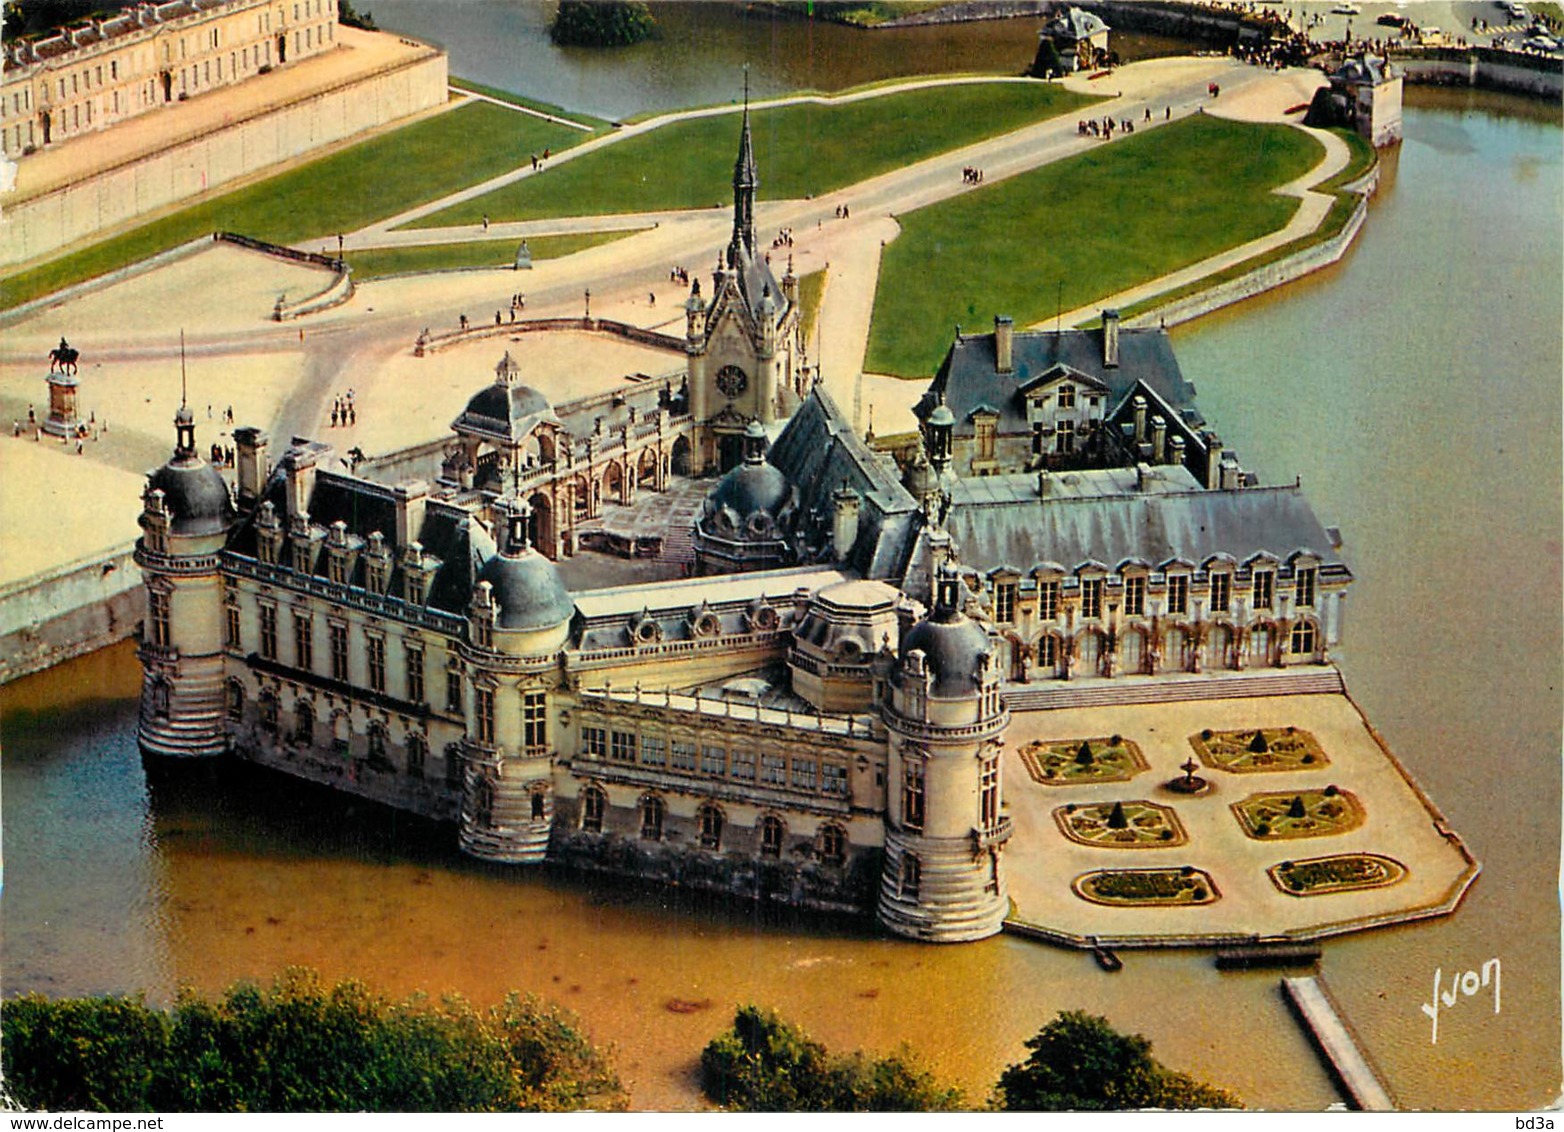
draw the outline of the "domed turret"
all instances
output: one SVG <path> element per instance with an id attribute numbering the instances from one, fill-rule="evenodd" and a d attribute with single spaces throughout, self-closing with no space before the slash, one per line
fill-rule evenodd
<path id="1" fill-rule="evenodd" d="M 162 504 L 168 514 L 168 530 L 171 535 L 198 537 L 225 533 L 235 514 L 227 486 L 218 470 L 197 454 L 195 446 L 193 413 L 183 403 L 176 415 L 176 446 L 172 459 L 149 475 L 145 494 L 149 497 L 154 490 L 163 492 Z M 142 526 L 146 528 L 147 520 L 143 517 Z"/>
<path id="2" fill-rule="evenodd" d="M 495 626 L 500 631 L 535 631 L 561 626 L 572 617 L 575 607 L 554 563 L 530 545 L 527 535 L 528 507 L 523 503 L 509 514 L 509 529 L 503 550 L 489 559 L 478 573 L 477 582 L 489 582 L 496 611 Z"/>
<path id="3" fill-rule="evenodd" d="M 791 541 L 794 532 L 797 492 L 781 470 L 766 460 L 767 442 L 764 427 L 757 421 L 751 421 L 745 432 L 745 461 L 724 476 L 705 502 L 694 532 L 697 571 L 704 574 L 773 568 L 791 563 L 797 557 Z"/>

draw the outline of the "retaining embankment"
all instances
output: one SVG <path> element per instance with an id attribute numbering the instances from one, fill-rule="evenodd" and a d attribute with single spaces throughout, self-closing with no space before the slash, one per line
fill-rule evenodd
<path id="1" fill-rule="evenodd" d="M 276 257 L 311 266 L 321 267 L 334 273 L 332 280 L 323 290 L 291 304 L 280 298 L 275 305 L 272 316 L 274 321 L 293 319 L 336 307 L 350 300 L 355 292 L 350 268 L 344 260 L 319 253 L 307 252 L 230 232 L 218 232 L 213 235 L 216 241 L 229 243 Z"/>
<path id="2" fill-rule="evenodd" d="M 108 646 L 130 636 L 147 611 L 141 573 L 133 559 L 133 544 L 126 544 L 108 552 L 68 564 L 0 587 L 0 684 Z"/>
<path id="3" fill-rule="evenodd" d="M 281 107 L 268 108 L 207 133 L 23 201 L 9 202 L 0 229 L 0 266 L 22 263 L 275 165 L 443 103 L 447 100 L 447 56 L 432 48 L 413 59 L 396 63 Z"/>
<path id="4" fill-rule="evenodd" d="M 1485 48 L 1435 48 L 1412 52 L 1393 52 L 1390 58 L 1404 69 L 1407 84 L 1465 86 L 1517 93 L 1557 101 L 1564 97 L 1564 60 L 1496 51 Z"/>
<path id="5" fill-rule="evenodd" d="M 1367 201 L 1378 181 L 1378 166 L 1354 189 L 1361 194 L 1347 222 L 1341 231 L 1332 237 L 1251 271 L 1232 280 L 1152 308 L 1125 320 L 1124 325 L 1131 327 L 1174 326 L 1282 286 L 1336 263 L 1344 256 L 1361 228 L 1366 216 Z"/>

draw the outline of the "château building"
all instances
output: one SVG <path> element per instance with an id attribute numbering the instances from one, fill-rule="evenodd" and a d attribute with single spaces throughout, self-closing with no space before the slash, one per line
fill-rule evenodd
<path id="1" fill-rule="evenodd" d="M 1273 691 L 1327 677 L 1350 572 L 1296 486 L 1258 487 L 1206 428 L 1161 331 L 1124 331 L 1110 314 L 1101 330 L 1019 335 L 1002 319 L 992 336 L 959 336 L 920 405 L 921 445 L 901 465 L 860 436 L 821 387 L 798 390 L 790 356 L 797 302 L 786 279 L 778 292 L 753 242 L 754 164 L 746 113 L 735 179 L 735 228 L 708 303 L 691 293 L 687 378 L 554 407 L 527 385 L 509 354 L 453 422 L 453 437 L 430 460 L 412 451 L 350 466 L 324 444 L 297 437 L 274 460 L 264 432 L 238 428 L 236 492 L 199 456 L 192 414 L 180 407 L 173 459 L 148 477 L 137 555 L 149 592 L 139 739 L 156 756 L 231 756 L 454 825 L 462 852 L 521 866 L 549 861 L 812 908 L 873 915 L 892 932 L 929 941 L 973 940 L 998 932 L 1009 908 L 1003 851 L 1013 835 L 1000 765 L 1012 712 L 1103 696 L 1126 702 L 1255 687 L 1248 670 L 1269 671 Z M 559 561 L 581 552 L 580 523 L 611 494 L 628 503 L 692 473 L 721 469 L 694 524 L 692 558 L 700 577 L 569 591 Z"/>
<path id="2" fill-rule="evenodd" d="M 336 44 L 337 0 L 171 0 L 135 4 L 110 17 L 95 17 L 41 38 L 19 39 L 7 45 L 0 82 L 0 151 L 13 160 L 38 148 L 103 129 L 167 104 L 251 79 L 281 65 L 327 51 Z"/>

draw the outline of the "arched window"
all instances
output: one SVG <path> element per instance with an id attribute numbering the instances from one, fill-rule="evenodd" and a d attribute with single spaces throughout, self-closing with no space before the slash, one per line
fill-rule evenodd
<path id="1" fill-rule="evenodd" d="M 665 806 L 663 800 L 655 795 L 646 795 L 641 801 L 641 837 L 650 840 L 662 840 Z"/>
<path id="2" fill-rule="evenodd" d="M 415 778 L 423 778 L 427 753 L 427 741 L 421 732 L 408 732 L 405 743 L 406 757 L 406 771 L 409 776 Z"/>
<path id="3" fill-rule="evenodd" d="M 231 678 L 227 684 L 227 716 L 232 721 L 240 721 L 243 717 L 245 705 L 245 691 L 242 682 L 236 678 Z"/>
<path id="4" fill-rule="evenodd" d="M 786 834 L 786 826 L 778 816 L 768 814 L 762 817 L 760 824 L 760 852 L 763 857 L 780 858 Z"/>
<path id="5" fill-rule="evenodd" d="M 819 830 L 819 851 L 822 861 L 831 865 L 840 865 L 845 861 L 847 839 L 845 830 L 840 825 L 826 824 Z"/>
<path id="6" fill-rule="evenodd" d="M 279 704 L 276 694 L 270 690 L 263 690 L 258 697 L 261 724 L 264 729 L 273 733 L 277 731 L 279 724 Z"/>
<path id="7" fill-rule="evenodd" d="M 581 827 L 584 831 L 597 833 L 602 830 L 607 801 L 604 791 L 596 785 L 587 785 L 581 793 Z"/>
<path id="8" fill-rule="evenodd" d="M 720 847 L 723 825 L 723 813 L 717 806 L 711 803 L 703 803 L 698 810 L 699 834 L 699 844 L 702 849 L 716 852 Z"/>
<path id="9" fill-rule="evenodd" d="M 1290 651 L 1295 655 L 1312 657 L 1315 651 L 1317 635 L 1315 626 L 1312 621 L 1304 620 L 1297 623 L 1293 628 L 1291 634 Z"/>
<path id="10" fill-rule="evenodd" d="M 301 700 L 296 705 L 293 737 L 295 742 L 304 745 L 312 744 L 314 736 L 314 714 L 311 704 L 307 701 Z"/>

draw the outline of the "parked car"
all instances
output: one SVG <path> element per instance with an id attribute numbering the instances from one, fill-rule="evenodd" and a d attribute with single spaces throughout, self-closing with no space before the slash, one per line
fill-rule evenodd
<path id="1" fill-rule="evenodd" d="M 1379 16 L 1375 22 L 1380 25 L 1399 28 L 1403 28 L 1407 22 L 1406 18 L 1395 13 L 1386 13 Z"/>
<path id="2" fill-rule="evenodd" d="M 1338 3 L 1330 10 L 1335 14 L 1354 16 L 1361 14 L 1361 9 L 1358 5 L 1351 3 Z"/>

